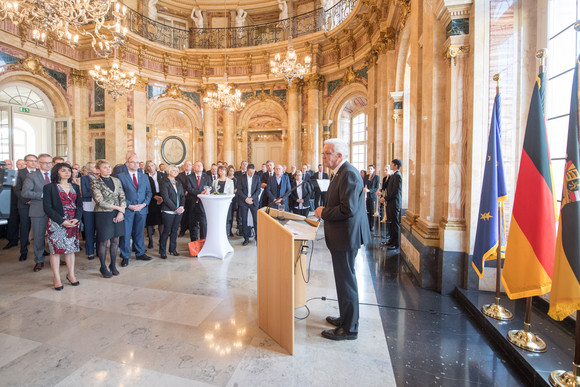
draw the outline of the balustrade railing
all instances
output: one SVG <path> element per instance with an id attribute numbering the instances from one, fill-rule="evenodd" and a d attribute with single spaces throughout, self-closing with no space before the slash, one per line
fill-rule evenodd
<path id="1" fill-rule="evenodd" d="M 288 40 L 291 30 L 293 38 L 321 31 L 331 31 L 346 19 L 356 4 L 357 0 L 341 0 L 327 10 L 322 8 L 284 20 L 268 23 L 241 27 L 223 28 L 193 28 L 187 29 L 170 26 L 150 19 L 128 8 L 126 22 L 128 30 L 153 42 L 177 49 L 193 48 L 198 49 L 222 49 L 226 40 L 228 48 L 235 48 L 256 46 Z"/>

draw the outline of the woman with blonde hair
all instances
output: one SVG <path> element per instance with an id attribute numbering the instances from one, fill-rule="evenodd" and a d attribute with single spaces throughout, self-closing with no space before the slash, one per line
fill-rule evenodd
<path id="1" fill-rule="evenodd" d="M 184 188 L 181 183 L 176 177 L 179 172 L 178 168 L 174 165 L 170 165 L 167 169 L 167 178 L 162 181 L 160 185 L 160 194 L 163 199 L 161 206 L 161 213 L 163 225 L 163 230 L 160 238 L 159 251 L 161 259 L 167 259 L 166 248 L 168 236 L 170 238 L 169 253 L 178 257 L 177 246 L 177 239 L 178 231 L 185 205 L 185 193 Z"/>
<path id="2" fill-rule="evenodd" d="M 110 278 L 114 275 L 119 275 L 116 265 L 116 261 L 119 244 L 119 237 L 124 235 L 125 230 L 124 223 L 124 214 L 126 206 L 126 201 L 124 191 L 120 180 L 111 176 L 111 164 L 106 160 L 101 159 L 96 161 L 96 168 L 100 171 L 100 176 L 94 179 L 91 183 L 91 189 L 95 203 L 94 211 L 95 213 L 95 223 L 97 234 L 97 250 L 101 265 L 100 271 L 104 278 Z M 106 261 L 107 245 L 109 245 L 110 264 L 107 270 Z"/>

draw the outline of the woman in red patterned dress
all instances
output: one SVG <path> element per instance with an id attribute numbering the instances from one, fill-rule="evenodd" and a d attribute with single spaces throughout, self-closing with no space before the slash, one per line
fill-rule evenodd
<path id="1" fill-rule="evenodd" d="M 72 182 L 72 173 L 71 166 L 65 163 L 57 163 L 51 171 L 51 183 L 44 186 L 43 191 L 43 205 L 47 218 L 47 227 L 50 255 L 50 262 L 54 277 L 54 288 L 58 291 L 62 290 L 63 286 L 60 276 L 59 268 L 60 264 L 60 254 L 64 255 L 68 272 L 66 277 L 71 286 L 77 286 L 81 283 L 76 279 L 74 271 L 75 259 L 75 253 L 79 251 L 79 223 L 82 216 L 82 200 L 79 186 Z"/>

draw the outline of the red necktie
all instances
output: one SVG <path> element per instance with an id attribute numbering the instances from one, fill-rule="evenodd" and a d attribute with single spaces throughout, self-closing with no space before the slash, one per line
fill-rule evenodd
<path id="1" fill-rule="evenodd" d="M 137 190 L 138 190 L 138 184 L 136 176 L 136 174 L 133 174 L 133 181 Z"/>
<path id="2" fill-rule="evenodd" d="M 50 183 L 50 180 L 48 176 L 48 172 L 46 172 L 44 173 L 45 177 L 45 183 L 48 184 Z"/>
<path id="3" fill-rule="evenodd" d="M 200 176 L 197 176 L 197 180 L 198 188 L 200 188 Z"/>

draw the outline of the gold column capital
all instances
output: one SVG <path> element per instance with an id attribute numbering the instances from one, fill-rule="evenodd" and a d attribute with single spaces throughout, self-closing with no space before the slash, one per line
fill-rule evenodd
<path id="1" fill-rule="evenodd" d="M 72 82 L 74 86 L 85 87 L 87 86 L 88 82 L 87 72 L 82 70 L 78 70 L 73 68 L 70 69 L 70 74 Z"/>
<path id="2" fill-rule="evenodd" d="M 145 91 L 148 83 L 148 79 L 147 77 L 137 76 L 136 78 L 136 82 L 134 86 L 134 90 L 139 91 Z"/>
<path id="3" fill-rule="evenodd" d="M 307 86 L 308 84 L 308 89 L 314 89 L 323 90 L 325 81 L 325 77 L 324 76 L 317 73 L 316 73 L 309 75 L 306 80 Z"/>
<path id="4" fill-rule="evenodd" d="M 454 45 L 452 44 L 445 50 L 444 57 L 448 62 L 450 64 L 452 60 L 455 66 L 456 64 L 457 57 L 459 57 L 466 56 L 470 51 L 470 47 L 467 45 Z"/>

